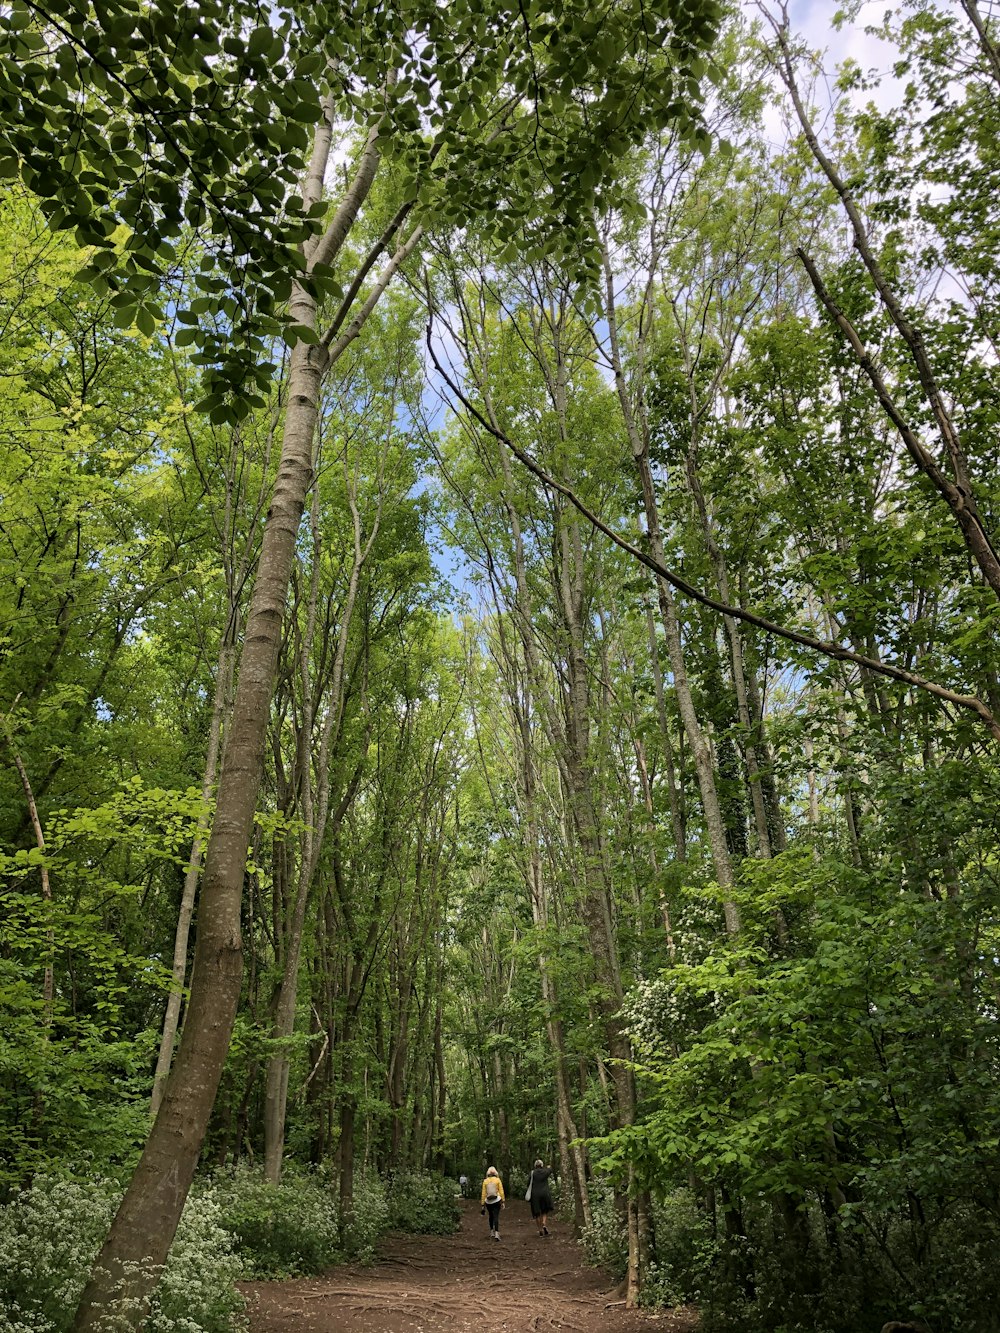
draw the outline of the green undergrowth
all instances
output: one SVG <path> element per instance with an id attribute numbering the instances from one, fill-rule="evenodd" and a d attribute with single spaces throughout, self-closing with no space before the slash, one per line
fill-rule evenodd
<path id="1" fill-rule="evenodd" d="M 709 1222 L 689 1191 L 680 1189 L 652 1202 L 651 1221 L 656 1248 L 644 1275 L 642 1299 L 646 1306 L 669 1307 L 702 1301 L 720 1257 L 720 1251 Z M 608 1183 L 596 1179 L 591 1186 L 592 1222 L 583 1231 L 581 1239 L 589 1262 L 606 1270 L 617 1280 L 623 1279 L 627 1271 L 628 1245 L 624 1220 Z"/>
<path id="2" fill-rule="evenodd" d="M 190 1196 L 144 1333 L 238 1333 L 247 1327 L 235 1281 L 315 1275 L 345 1261 L 370 1261 L 381 1236 L 390 1229 L 442 1235 L 454 1230 L 460 1215 L 454 1203 L 458 1184 L 430 1173 L 400 1172 L 386 1182 L 375 1176 L 357 1178 L 351 1209 L 342 1217 L 336 1192 L 326 1174 L 287 1167 L 280 1185 L 267 1184 L 259 1170 L 242 1167 L 199 1179 Z M 86 1278 L 121 1196 L 121 1184 L 109 1179 L 90 1179 L 42 1174 L 0 1209 L 0 1333 L 68 1333 Z"/>
<path id="3" fill-rule="evenodd" d="M 919 1278 L 891 1261 L 909 1243 L 906 1222 L 886 1220 L 878 1247 L 868 1244 L 848 1205 L 838 1225 L 817 1205 L 799 1211 L 797 1244 L 793 1246 L 770 1202 L 762 1199 L 745 1205 L 735 1226 L 727 1225 L 721 1207 L 714 1217 L 689 1189 L 680 1188 L 652 1200 L 651 1224 L 655 1245 L 644 1275 L 641 1304 L 648 1307 L 699 1306 L 701 1333 L 875 1333 L 896 1316 L 919 1320 L 934 1333 L 1000 1333 L 995 1234 L 984 1231 L 981 1217 L 972 1206 L 955 1208 L 925 1252 Z M 587 1259 L 621 1280 L 627 1271 L 628 1246 L 624 1218 L 608 1183 L 597 1179 L 591 1188 L 592 1222 L 582 1236 Z"/>
<path id="4" fill-rule="evenodd" d="M 450 1234 L 457 1228 L 461 1215 L 454 1201 L 460 1189 L 456 1181 L 433 1173 L 409 1171 L 396 1173 L 386 1186 L 386 1195 L 389 1214 L 388 1229 L 413 1233 L 441 1235 Z"/>
<path id="5" fill-rule="evenodd" d="M 121 1196 L 121 1186 L 110 1179 L 85 1180 L 41 1174 L 0 1210 L 0 1333 L 68 1333 L 89 1271 Z M 241 1300 L 233 1285 L 243 1271 L 231 1237 L 222 1223 L 222 1208 L 212 1188 L 193 1193 L 184 1211 L 144 1333 L 229 1333 L 245 1327 Z"/>

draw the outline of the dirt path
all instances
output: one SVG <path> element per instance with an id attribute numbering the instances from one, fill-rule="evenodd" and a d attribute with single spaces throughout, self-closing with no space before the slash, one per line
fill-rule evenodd
<path id="1" fill-rule="evenodd" d="M 386 1240 L 373 1267 L 352 1266 L 335 1269 L 326 1277 L 241 1285 L 248 1299 L 252 1333 L 426 1333 L 438 1330 L 470 1333 L 547 1333 L 550 1329 L 572 1333 L 693 1333 L 697 1323 L 693 1310 L 652 1313 L 625 1310 L 601 1273 L 582 1264 L 580 1248 L 570 1239 L 568 1229 L 557 1220 L 547 1241 L 537 1235 L 527 1203 L 511 1201 L 502 1215 L 502 1242 L 493 1242 L 476 1204 L 464 1201 L 461 1230 L 449 1237 L 391 1235 Z"/>

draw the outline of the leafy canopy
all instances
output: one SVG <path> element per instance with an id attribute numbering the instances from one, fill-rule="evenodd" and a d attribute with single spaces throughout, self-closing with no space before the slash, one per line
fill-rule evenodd
<path id="1" fill-rule="evenodd" d="M 589 206 L 623 153 L 650 128 L 670 123 L 698 136 L 698 82 L 722 12 L 718 0 L 619 0 L 474 4 L 470 0 L 287 4 L 262 8 L 253 0 L 203 0 L 180 7 L 171 0 L 14 0 L 0 18 L 0 176 L 20 177 L 39 199 L 54 228 L 72 229 L 79 244 L 94 248 L 85 276 L 112 297 L 122 323 L 150 333 L 170 302 L 179 244 L 194 228 L 211 239 L 196 297 L 189 302 L 205 366 L 218 367 L 245 412 L 274 371 L 268 356 L 294 276 L 306 268 L 301 245 L 321 220 L 306 214 L 294 186 L 306 167 L 313 129 L 324 118 L 367 126 L 381 119 L 384 150 L 401 159 L 410 199 L 432 204 L 449 224 L 487 215 L 505 242 L 533 222 L 536 246 L 569 245 L 588 225 Z M 304 275 L 319 288 L 334 281 L 329 271 Z"/>

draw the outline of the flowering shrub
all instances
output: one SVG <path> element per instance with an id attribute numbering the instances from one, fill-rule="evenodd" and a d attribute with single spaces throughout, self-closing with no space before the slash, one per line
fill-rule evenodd
<path id="1" fill-rule="evenodd" d="M 267 1185 L 258 1171 L 242 1167 L 197 1184 L 184 1210 L 162 1279 L 157 1288 L 145 1333 L 231 1333 L 246 1326 L 234 1282 L 239 1278 L 315 1274 L 348 1257 L 370 1261 L 379 1238 L 390 1226 L 439 1234 L 453 1230 L 458 1217 L 453 1201 L 454 1183 L 427 1173 L 400 1173 L 388 1187 L 377 1177 L 359 1177 L 341 1236 L 336 1198 L 319 1175 L 287 1169 L 280 1186 Z M 0 1211 L 0 1333 L 68 1333 L 79 1298 L 122 1193 L 119 1183 L 42 1174 Z"/>
<path id="2" fill-rule="evenodd" d="M 679 1189 L 667 1195 L 661 1202 L 654 1200 L 652 1215 L 656 1246 L 655 1257 L 645 1276 L 642 1295 L 643 1304 L 669 1306 L 698 1301 L 708 1288 L 713 1269 L 720 1259 L 720 1244 L 713 1236 L 711 1219 L 698 1208 L 695 1198 L 689 1190 Z"/>
<path id="3" fill-rule="evenodd" d="M 156 1294 L 150 1333 L 221 1333 L 244 1328 L 243 1303 L 233 1285 L 243 1274 L 243 1262 L 224 1226 L 222 1204 L 210 1186 L 192 1194 L 182 1215 L 163 1276 Z"/>
<path id="4" fill-rule="evenodd" d="M 5 1333 L 62 1333 L 68 1331 L 83 1287 L 122 1193 L 119 1184 L 108 1180 L 82 1180 L 51 1175 L 39 1177 L 0 1211 L 0 1328 Z M 241 1265 L 219 1220 L 219 1206 L 208 1190 L 191 1196 L 184 1211 L 148 1323 L 148 1333 L 228 1333 L 243 1326 L 242 1303 L 233 1286 Z"/>
<path id="5" fill-rule="evenodd" d="M 698 1300 L 719 1258 L 719 1244 L 713 1237 L 710 1219 L 699 1211 L 695 1200 L 689 1191 L 681 1189 L 653 1202 L 652 1215 L 655 1251 L 644 1276 L 642 1299 L 644 1305 L 671 1306 Z M 625 1223 L 615 1206 L 613 1191 L 605 1181 L 593 1181 L 591 1187 L 592 1225 L 583 1229 L 582 1240 L 588 1261 L 607 1269 L 616 1280 L 626 1275 L 628 1260 L 628 1243 Z"/>
<path id="6" fill-rule="evenodd" d="M 591 1224 L 583 1228 L 581 1238 L 588 1262 L 607 1269 L 616 1280 L 626 1275 L 628 1261 L 628 1244 L 625 1223 L 615 1207 L 613 1191 L 609 1183 L 595 1179 L 591 1184 L 590 1191 L 592 1218 Z"/>
<path id="7" fill-rule="evenodd" d="M 344 1246 L 348 1255 L 365 1263 L 373 1260 L 376 1243 L 389 1227 L 389 1208 L 384 1182 L 377 1176 L 356 1178 L 354 1190 L 353 1209 L 345 1227 Z"/>
<path id="8" fill-rule="evenodd" d="M 113 1210 L 113 1186 L 102 1180 L 87 1186 L 76 1180 L 38 1176 L 30 1189 L 17 1194 L 9 1205 L 0 1210 L 0 1310 L 22 1327 L 49 1330 L 68 1328 L 92 1262 L 109 1225 Z"/>
<path id="9" fill-rule="evenodd" d="M 341 1259 L 337 1200 L 327 1186 L 314 1174 L 286 1169 L 278 1186 L 266 1182 L 260 1172 L 243 1166 L 228 1172 L 219 1172 L 213 1179 L 213 1189 L 221 1205 L 221 1224 L 228 1232 L 242 1260 L 246 1277 L 263 1278 L 316 1274 Z"/>

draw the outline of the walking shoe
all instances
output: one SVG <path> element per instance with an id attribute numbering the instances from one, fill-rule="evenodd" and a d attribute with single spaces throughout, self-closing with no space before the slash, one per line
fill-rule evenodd
<path id="1" fill-rule="evenodd" d="M 495 1234 L 495 1239 L 499 1242 L 501 1239 L 500 1233 L 498 1232 L 496 1233 Z"/>
<path id="2" fill-rule="evenodd" d="M 549 1231 L 547 1227 L 543 1227 L 541 1234 L 546 1237 L 550 1235 Z"/>

